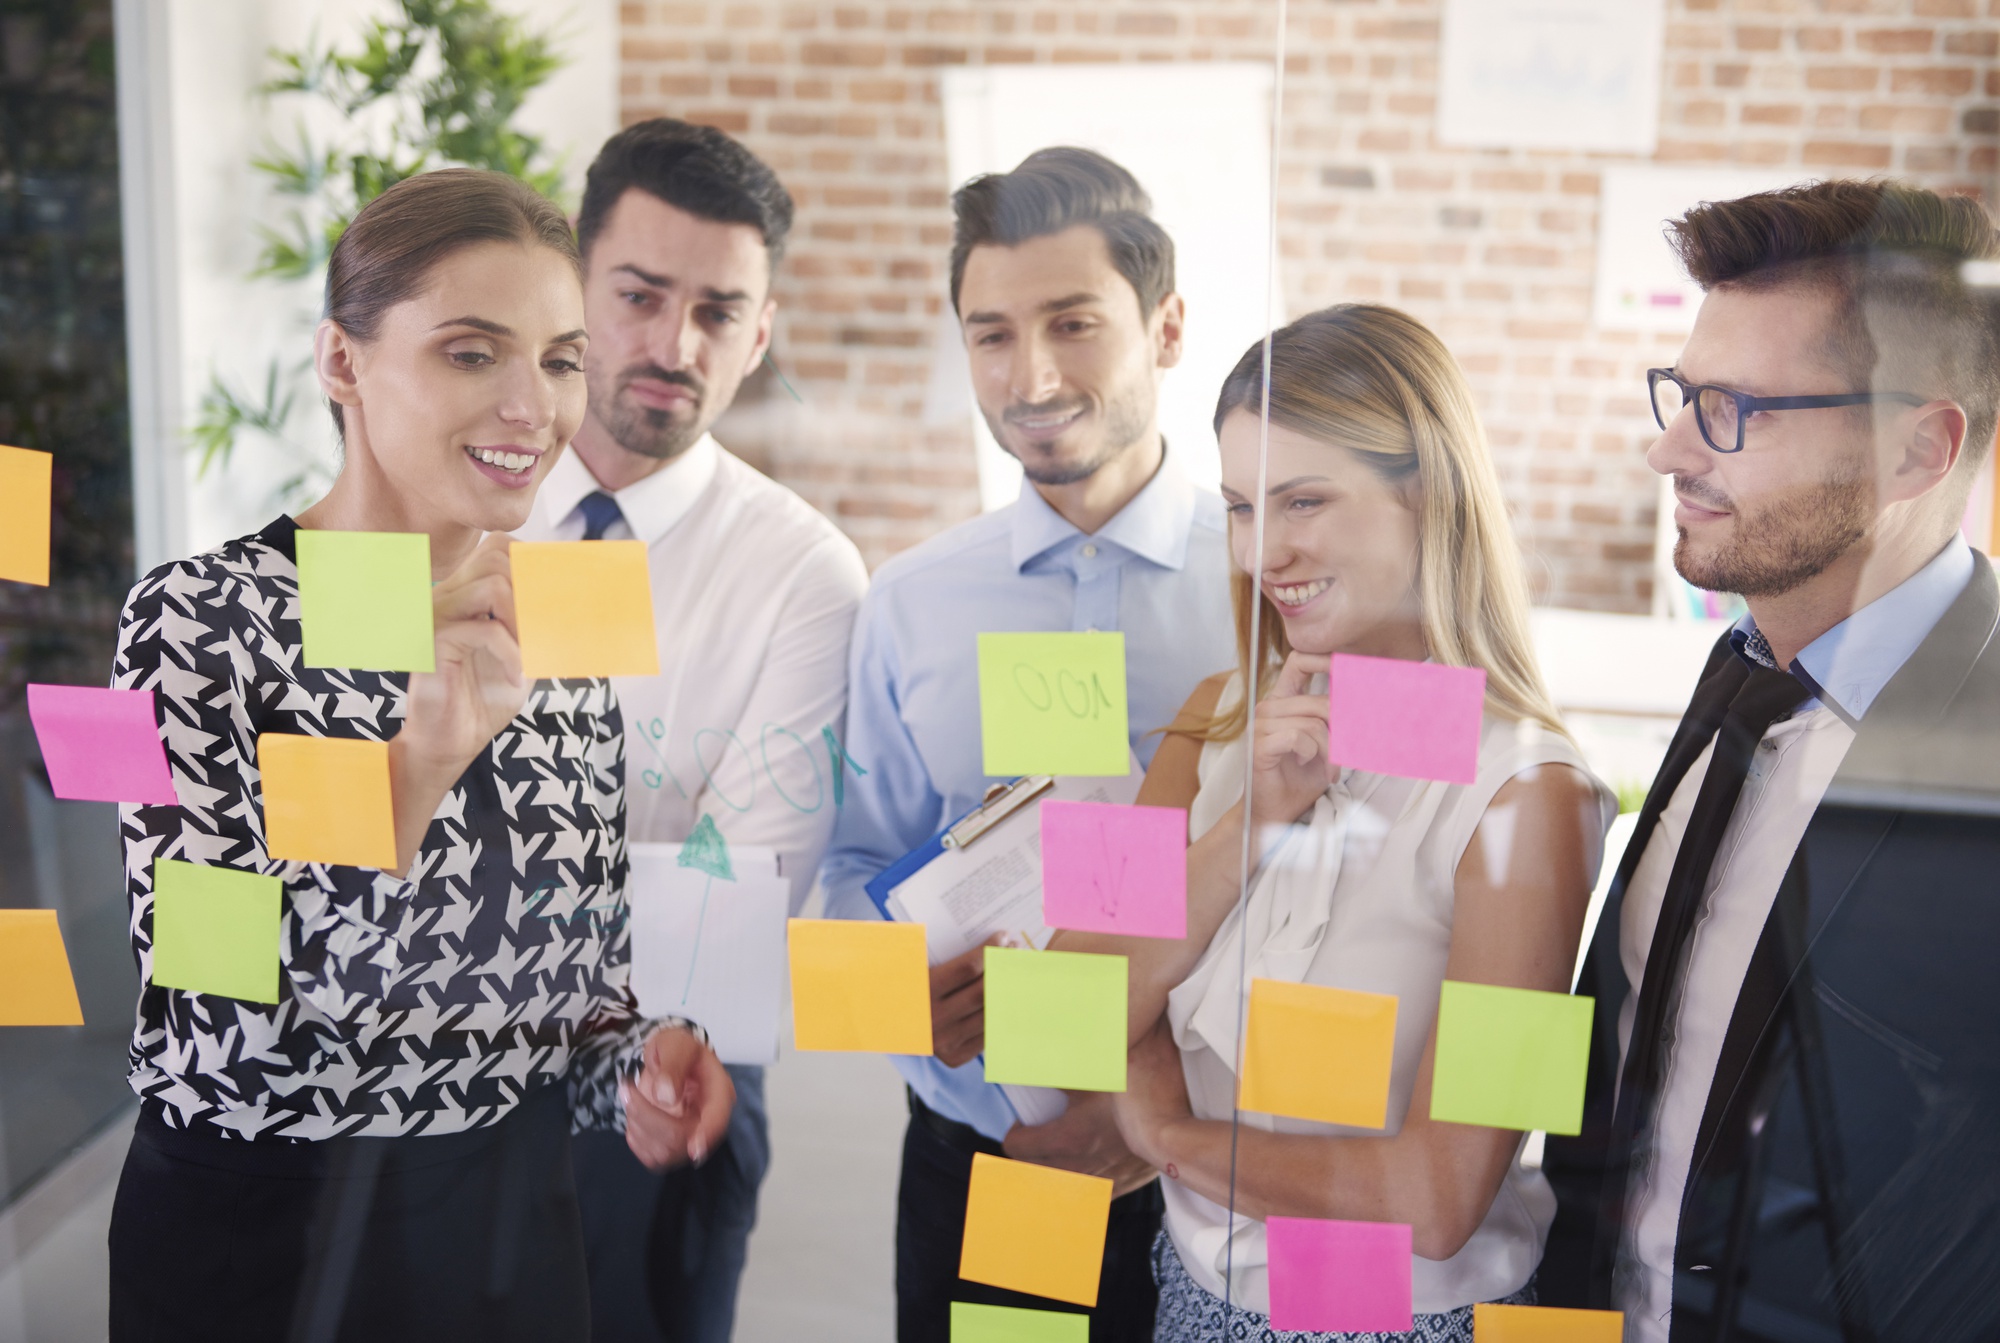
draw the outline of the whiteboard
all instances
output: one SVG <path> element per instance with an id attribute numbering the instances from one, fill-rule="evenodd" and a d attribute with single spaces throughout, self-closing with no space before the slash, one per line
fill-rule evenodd
<path id="1" fill-rule="evenodd" d="M 1664 28 L 1664 0 L 1445 0 L 1441 37 L 1437 137 L 1451 146 L 1526 149 L 1563 149 L 1652 154 L 1657 144 Z"/>
<path id="2" fill-rule="evenodd" d="M 1593 320 L 1602 329 L 1672 332 L 1689 332 L 1702 299 L 1701 289 L 1686 276 L 1665 237 L 1665 224 L 1705 201 L 1729 200 L 1811 179 L 1798 169 L 1621 165 L 1603 170 Z"/>
<path id="3" fill-rule="evenodd" d="M 1130 170 L 1154 200 L 1154 216 L 1176 242 L 1177 288 L 1187 305 L 1184 359 L 1162 381 L 1160 424 L 1177 465 L 1200 486 L 1213 489 L 1219 481 L 1219 459 L 1210 422 L 1222 381 L 1249 345 L 1262 339 L 1272 307 L 1265 298 L 1269 225 L 1272 69 L 1261 63 L 967 67 L 944 71 L 943 90 L 948 168 L 954 187 L 981 173 L 1008 171 L 1034 150 L 1062 144 L 1100 151 Z M 926 419 L 969 415 L 974 423 L 983 508 L 989 510 L 1012 502 L 1019 493 L 1020 466 L 993 441 L 973 403 L 960 332 L 948 309 L 938 331 Z"/>

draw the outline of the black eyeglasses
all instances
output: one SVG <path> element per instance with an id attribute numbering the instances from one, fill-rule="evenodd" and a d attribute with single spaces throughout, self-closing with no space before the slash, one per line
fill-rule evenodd
<path id="1" fill-rule="evenodd" d="M 1663 431 L 1691 400 L 1702 437 L 1712 450 L 1726 454 L 1740 452 L 1744 446 L 1744 426 L 1749 415 L 1755 411 L 1843 407 L 1881 402 L 1897 402 L 1914 406 L 1925 404 L 1925 398 L 1903 392 L 1875 392 L 1777 397 L 1756 397 L 1714 384 L 1689 384 L 1670 369 L 1656 368 L 1647 371 L 1650 400 L 1658 425 Z"/>

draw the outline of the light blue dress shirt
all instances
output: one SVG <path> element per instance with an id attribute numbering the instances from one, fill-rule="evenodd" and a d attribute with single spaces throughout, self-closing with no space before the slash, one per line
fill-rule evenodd
<path id="1" fill-rule="evenodd" d="M 1789 671 L 1814 694 L 1800 712 L 1822 705 L 1855 728 L 1891 678 L 1899 671 L 1965 589 L 1975 571 L 1971 549 L 1962 536 L 1955 536 L 1936 557 L 1904 582 L 1858 610 L 1814 640 L 1796 655 Z M 1746 614 L 1731 632 L 1731 643 L 1741 657 L 1769 666 L 1774 666 L 1752 617 Z"/>
<path id="2" fill-rule="evenodd" d="M 850 783 L 821 871 L 829 916 L 880 919 L 865 882 L 977 804 L 994 778 L 983 774 L 976 640 L 980 632 L 1104 630 L 1125 633 L 1130 742 L 1141 763 L 1150 763 L 1159 735 L 1202 679 L 1235 666 L 1225 514 L 1220 497 L 1194 487 L 1169 460 L 1130 503 L 1093 536 L 1065 521 L 1026 480 L 1016 503 L 961 524 L 896 557 L 877 572 L 857 619 L 850 668 L 846 753 L 866 773 Z M 922 1102 L 998 1141 L 1017 1120 L 1003 1091 L 984 1080 L 982 1059 L 949 1070 L 936 1058 L 895 1057 L 894 1062 Z"/>

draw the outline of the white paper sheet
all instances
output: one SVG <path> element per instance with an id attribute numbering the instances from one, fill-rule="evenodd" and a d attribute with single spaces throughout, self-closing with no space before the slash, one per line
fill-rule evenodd
<path id="1" fill-rule="evenodd" d="M 928 956 L 933 966 L 963 953 L 997 932 L 1008 935 L 1021 944 L 1045 949 L 1054 932 L 1042 922 L 1039 802 L 1013 815 L 964 850 L 947 850 L 888 894 L 891 913 L 899 920 L 925 924 Z M 1143 776 L 1136 770 L 1125 778 L 1059 778 L 1046 798 L 1128 804 L 1134 800 Z"/>
<path id="2" fill-rule="evenodd" d="M 723 1063 L 770 1064 L 777 1058 L 790 882 L 780 874 L 776 850 L 759 845 L 728 848 L 730 879 L 679 864 L 682 844 L 631 843 L 632 983 L 641 1011 L 650 1016 L 682 1016 L 702 1024 Z"/>
<path id="3" fill-rule="evenodd" d="M 1441 143 L 1455 146 L 1527 149 L 1569 149 L 1652 154 L 1657 143 L 1664 31 L 1664 0 L 1445 0 L 1441 37 L 1437 137 Z"/>
<path id="4" fill-rule="evenodd" d="M 947 850 L 889 894 L 888 904 L 895 919 L 925 924 L 929 962 L 936 965 L 979 945 L 995 932 L 1006 934 L 1017 944 L 1045 949 L 1054 933 L 1042 920 L 1039 802 L 1013 815 L 964 850 Z M 1144 775 L 1135 762 L 1126 778 L 1058 778 L 1052 791 L 1042 798 L 1126 804 L 1134 801 Z M 1002 1088 L 1023 1125 L 1038 1125 L 1059 1117 L 1066 1110 L 1067 1098 L 1059 1089 L 1008 1084 Z"/>

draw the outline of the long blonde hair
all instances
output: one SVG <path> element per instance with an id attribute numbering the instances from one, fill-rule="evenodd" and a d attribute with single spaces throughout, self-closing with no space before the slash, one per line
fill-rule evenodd
<path id="1" fill-rule="evenodd" d="M 1270 416 L 1272 423 L 1350 451 L 1410 499 L 1418 514 L 1420 625 L 1430 657 L 1443 664 L 1484 668 L 1489 711 L 1568 735 L 1541 678 L 1531 645 L 1523 568 L 1481 425 L 1462 371 L 1435 333 L 1402 311 L 1378 305 L 1342 304 L 1307 315 L 1272 334 Z M 1248 686 L 1254 664 L 1259 696 L 1267 692 L 1291 649 L 1279 611 L 1260 593 L 1255 575 L 1237 570 L 1231 575 L 1240 675 Z M 1223 385 L 1215 416 L 1216 430 L 1237 409 L 1260 415 L 1264 396 L 1264 349 L 1261 341 L 1247 351 Z M 1233 740 L 1247 728 L 1248 699 L 1240 697 L 1196 734 L 1209 740 Z M 1261 604 L 1255 657 L 1251 647 L 1253 599 Z"/>

